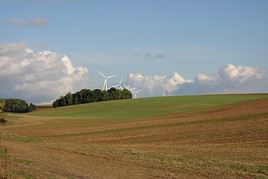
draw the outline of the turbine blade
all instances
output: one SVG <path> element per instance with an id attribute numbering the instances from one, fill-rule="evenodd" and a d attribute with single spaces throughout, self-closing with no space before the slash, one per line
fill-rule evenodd
<path id="1" fill-rule="evenodd" d="M 103 73 L 98 70 L 97 71 L 103 78 L 107 78 L 106 77 Z"/>
<path id="2" fill-rule="evenodd" d="M 121 85 L 123 78 L 122 76 L 119 83 L 119 85 Z"/>
<path id="3" fill-rule="evenodd" d="M 142 89 L 138 90 L 135 92 L 138 93 L 142 91 Z"/>
<path id="4" fill-rule="evenodd" d="M 108 76 L 107 79 L 109 79 L 115 77 L 117 75 L 110 75 L 112 76 Z"/>

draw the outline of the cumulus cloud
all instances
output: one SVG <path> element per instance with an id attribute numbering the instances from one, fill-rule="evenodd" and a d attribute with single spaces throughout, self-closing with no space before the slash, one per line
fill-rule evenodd
<path id="1" fill-rule="evenodd" d="M 84 67 L 75 67 L 72 63 L 68 56 L 54 52 L 48 51 L 34 52 L 32 49 L 28 48 L 26 44 L 22 43 L 5 43 L 0 45 L 0 85 L 1 83 L 0 97 L 13 97 L 22 98 L 32 102 L 38 103 L 51 101 L 65 93 L 71 91 L 81 88 L 85 81 L 87 81 L 88 69 Z"/>
<path id="2" fill-rule="evenodd" d="M 174 74 L 170 76 L 156 75 L 147 76 L 142 74 L 135 74 L 131 73 L 128 78 L 128 83 L 133 86 L 142 89 L 151 95 L 175 95 L 182 94 L 180 95 L 189 94 L 216 93 L 222 93 L 245 92 L 268 92 L 268 82 L 265 71 L 257 68 L 245 66 L 238 66 L 230 64 L 222 68 L 218 69 L 215 73 L 211 74 L 205 74 L 203 73 L 197 74 L 194 81 L 187 80 L 182 76 L 178 73 L 174 73 Z"/>
<path id="3" fill-rule="evenodd" d="M 128 84 L 137 88 L 143 89 L 147 95 L 167 95 L 177 89 L 182 85 L 187 83 L 191 83 L 191 80 L 187 80 L 183 78 L 180 74 L 176 73 L 170 76 L 160 75 L 146 75 L 135 73 L 130 73 L 128 77 Z"/>
<path id="4" fill-rule="evenodd" d="M 23 25 L 38 26 L 42 26 L 47 24 L 48 22 L 47 20 L 43 18 L 37 17 L 38 18 L 28 19 L 29 20 L 23 19 L 13 18 L 8 21 L 9 24 L 16 25 Z"/>
<path id="5" fill-rule="evenodd" d="M 224 67 L 219 69 L 213 74 L 198 74 L 195 79 L 194 83 L 185 86 L 181 89 L 175 91 L 175 94 L 181 94 L 203 93 L 221 93 L 244 92 L 267 92 L 268 90 L 267 79 L 265 71 L 254 67 L 242 66 L 238 66 L 231 64 L 229 64 Z"/>

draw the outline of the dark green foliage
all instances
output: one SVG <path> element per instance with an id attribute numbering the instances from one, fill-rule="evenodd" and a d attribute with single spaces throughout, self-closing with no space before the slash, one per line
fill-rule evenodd
<path id="1" fill-rule="evenodd" d="M 96 89 L 92 91 L 92 95 L 93 103 L 95 101 L 99 102 L 100 101 L 105 101 L 106 99 L 105 95 L 106 97 L 105 93 L 106 92 L 104 92 L 99 89 Z"/>
<path id="2" fill-rule="evenodd" d="M 121 93 L 121 99 L 125 99 L 132 98 L 132 93 L 128 90 L 127 89 L 123 89 Z"/>
<path id="3" fill-rule="evenodd" d="M 61 96 L 60 98 L 53 102 L 53 107 L 57 107 L 70 105 L 74 105 L 79 104 L 96 102 L 112 100 L 124 99 L 128 99 L 132 98 L 132 94 L 129 90 L 125 89 L 122 90 L 114 88 L 112 88 L 107 91 L 103 91 L 99 89 L 89 90 L 91 89 L 83 89 L 73 94 L 72 93 L 68 93 L 64 96 Z"/>
<path id="4" fill-rule="evenodd" d="M 24 100 L 16 99 L 6 99 L 4 100 L 5 102 L 3 107 L 3 111 L 6 112 L 12 112 L 21 113 L 30 112 L 36 109 L 36 106 L 33 104 L 31 103 L 29 106 Z"/>

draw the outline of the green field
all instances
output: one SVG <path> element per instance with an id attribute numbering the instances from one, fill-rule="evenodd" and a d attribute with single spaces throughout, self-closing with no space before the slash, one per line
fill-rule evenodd
<path id="1" fill-rule="evenodd" d="M 253 94 L 251 95 L 215 95 L 193 96 L 162 97 L 149 98 L 145 98 L 136 100 L 128 100 L 112 101 L 78 105 L 65 107 L 56 108 L 44 111 L 40 111 L 32 113 L 32 115 L 42 116 L 61 117 L 69 117 L 103 119 L 113 119 L 136 120 L 137 118 L 150 117 L 160 116 L 191 112 L 201 110 L 208 108 L 213 107 L 239 102 L 267 97 L 268 95 L 259 94 Z"/>
<path id="2" fill-rule="evenodd" d="M 0 161 L 5 159 L 3 149 L 8 148 L 8 170 L 13 178 L 268 178 L 268 94 L 233 94 L 228 95 L 179 96 L 175 97 L 160 97 L 113 101 L 78 105 L 55 108 L 41 108 L 34 112 L 25 114 L 17 114 L 9 113 L 2 114 L 8 121 L 1 131 Z"/>

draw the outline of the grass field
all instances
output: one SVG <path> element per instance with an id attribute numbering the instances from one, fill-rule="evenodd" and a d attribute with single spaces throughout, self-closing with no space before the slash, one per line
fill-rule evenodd
<path id="1" fill-rule="evenodd" d="M 162 97 L 115 101 L 87 104 L 57 108 L 50 108 L 40 109 L 32 113 L 24 114 L 3 114 L 9 122 L 1 130 L 2 136 L 1 140 L 0 160 L 4 158 L 2 148 L 8 148 L 8 161 L 10 165 L 10 172 L 13 178 L 268 178 L 268 94 L 236 94 L 230 95 L 181 96 L 177 97 Z"/>

